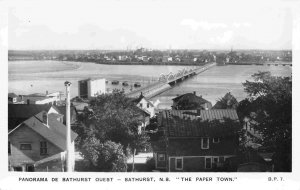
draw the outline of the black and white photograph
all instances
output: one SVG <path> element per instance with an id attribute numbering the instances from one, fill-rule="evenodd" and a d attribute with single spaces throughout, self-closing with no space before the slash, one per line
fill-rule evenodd
<path id="1" fill-rule="evenodd" d="M 7 148 L 7 174 L 32 172 L 79 173 L 130 173 L 136 176 L 147 173 L 163 174 L 198 173 L 204 176 L 214 173 L 223 174 L 237 174 L 277 173 L 290 174 L 294 172 L 294 145 L 294 117 L 292 100 L 295 72 L 295 41 L 294 37 L 296 0 L 248 0 L 244 1 L 232 0 L 132 0 L 42 1 L 31 0 L 18 3 L 8 4 L 6 33 L 0 31 L 1 35 L 7 35 L 7 53 L 7 85 L 3 102 L 7 105 L 4 130 L 7 141 L 1 143 L 2 150 Z"/>

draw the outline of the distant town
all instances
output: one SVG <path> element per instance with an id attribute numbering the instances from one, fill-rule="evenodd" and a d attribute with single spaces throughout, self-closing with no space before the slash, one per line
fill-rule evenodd
<path id="1" fill-rule="evenodd" d="M 226 50 L 155 50 L 143 48 L 138 48 L 134 50 L 124 50 L 120 51 L 104 50 L 42 50 L 34 51 L 8 50 L 8 61 L 23 60 L 52 60 L 67 61 L 90 62 L 99 64 L 134 65 L 203 65 L 210 62 L 215 62 L 221 65 L 226 64 L 262 64 L 270 62 L 275 62 L 279 61 L 284 62 L 292 62 L 292 50 L 232 50 L 234 49 Z"/>

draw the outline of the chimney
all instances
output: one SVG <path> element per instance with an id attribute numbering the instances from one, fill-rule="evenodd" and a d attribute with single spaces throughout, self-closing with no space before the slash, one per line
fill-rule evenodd
<path id="1" fill-rule="evenodd" d="M 30 103 L 30 100 L 28 98 L 27 100 L 27 105 L 31 104 Z"/>
<path id="2" fill-rule="evenodd" d="M 196 95 L 196 91 L 193 91 L 193 94 Z"/>
<path id="3" fill-rule="evenodd" d="M 42 122 L 46 125 L 48 126 L 48 114 L 45 112 L 43 112 L 42 118 Z"/>
<path id="4" fill-rule="evenodd" d="M 48 95 L 48 91 L 46 89 L 46 95 Z"/>

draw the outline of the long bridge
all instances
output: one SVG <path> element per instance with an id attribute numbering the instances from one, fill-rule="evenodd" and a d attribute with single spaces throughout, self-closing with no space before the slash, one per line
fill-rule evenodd
<path id="1" fill-rule="evenodd" d="M 142 93 L 145 97 L 150 98 L 151 98 L 158 95 L 167 90 L 172 88 L 175 84 L 183 81 L 189 78 L 205 71 L 211 68 L 212 67 L 216 66 L 216 63 L 210 63 L 203 66 L 195 68 L 185 68 L 180 70 L 176 73 L 161 74 L 157 82 L 151 84 L 134 91 L 125 94 L 129 97 L 136 98 Z"/>

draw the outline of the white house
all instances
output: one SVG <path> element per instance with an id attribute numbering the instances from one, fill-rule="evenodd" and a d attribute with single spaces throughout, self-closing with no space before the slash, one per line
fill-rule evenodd
<path id="1" fill-rule="evenodd" d="M 103 79 L 86 79 L 78 81 L 78 96 L 81 98 L 88 98 L 95 97 L 99 95 L 107 93 L 106 92 L 106 81 L 103 77 Z"/>

